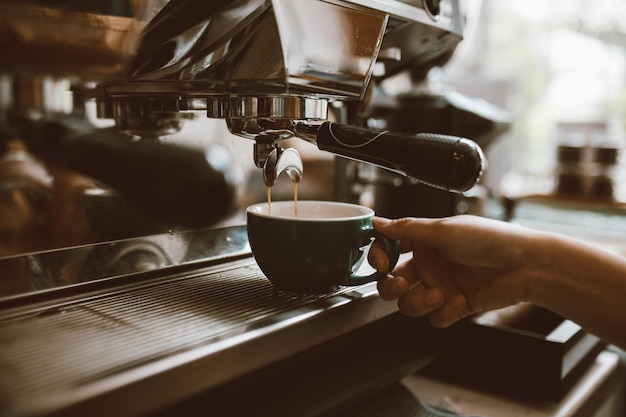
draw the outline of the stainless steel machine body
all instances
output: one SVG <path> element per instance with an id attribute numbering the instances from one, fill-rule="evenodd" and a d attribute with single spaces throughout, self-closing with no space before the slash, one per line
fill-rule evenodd
<path id="1" fill-rule="evenodd" d="M 372 86 L 379 80 L 409 68 L 430 66 L 451 53 L 462 38 L 463 18 L 458 1 L 372 1 L 268 0 L 228 1 L 212 4 L 195 0 L 157 1 L 116 1 L 95 5 L 84 2 L 20 2 L 5 0 L 0 5 L 3 13 L 0 52 L 13 58 L 2 62 L 1 145 L 7 151 L 32 151 L 46 168 L 66 168 L 98 182 L 85 188 L 101 188 L 121 195 L 123 201 L 163 225 L 157 232 L 178 227 L 208 227 L 229 214 L 235 193 L 229 161 L 206 149 L 194 152 L 159 140 L 178 132 L 202 111 L 210 118 L 224 119 L 230 133 L 254 140 L 253 162 L 262 170 L 267 187 L 284 171 L 296 182 L 304 176 L 297 152 L 288 152 L 284 162 L 281 140 L 295 136 L 316 144 L 319 149 L 360 161 L 365 161 L 438 188 L 460 193 L 474 186 L 484 170 L 481 148 L 469 139 L 422 132 L 406 134 L 354 128 L 358 118 L 339 116 L 349 105 L 367 107 Z M 99 119 L 115 121 L 110 129 L 96 128 L 86 115 L 86 106 L 95 101 Z M 37 179 L 37 189 L 52 186 L 50 176 Z M 328 119 L 349 124 L 328 124 Z"/>

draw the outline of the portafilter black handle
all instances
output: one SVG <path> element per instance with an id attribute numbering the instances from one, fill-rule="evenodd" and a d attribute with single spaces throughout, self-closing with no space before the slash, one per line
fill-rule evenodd
<path id="1" fill-rule="evenodd" d="M 150 140 L 133 141 L 112 129 L 96 129 L 79 122 L 73 126 L 71 122 L 43 122 L 28 123 L 25 133 L 27 143 L 32 152 L 45 161 L 54 163 L 82 174 L 109 186 L 125 198 L 129 203 L 160 220 L 173 225 L 189 227 L 202 227 L 212 225 L 223 218 L 232 207 L 234 196 L 233 184 L 229 183 L 224 169 L 217 166 L 220 161 L 203 151 Z"/>
<path id="2" fill-rule="evenodd" d="M 325 122 L 317 129 L 317 145 L 319 149 L 352 159 L 371 163 L 414 179 L 425 184 L 450 191 L 459 192 L 467 191 L 477 183 L 484 169 L 485 161 L 481 148 L 474 142 L 469 139 L 446 135 L 425 133 L 411 134 L 374 130 L 330 122 Z"/>

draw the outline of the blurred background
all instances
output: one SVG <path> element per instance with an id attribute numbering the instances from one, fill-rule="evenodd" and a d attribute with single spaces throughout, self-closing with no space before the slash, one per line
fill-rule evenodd
<path id="1" fill-rule="evenodd" d="M 552 192 L 558 177 L 558 145 L 624 147 L 624 130 L 626 126 L 626 16 L 623 2 L 619 0 L 528 1 L 506 0 L 470 1 L 466 3 L 470 17 L 467 36 L 448 65 L 436 76 L 441 78 L 441 82 L 470 95 L 481 97 L 510 111 L 512 121 L 511 126 L 500 146 L 500 158 L 492 159 L 487 174 L 491 185 L 513 195 Z M 617 181 L 615 196 L 622 201 L 626 198 L 622 184 Z M 473 12 L 478 18 L 471 18 Z"/>

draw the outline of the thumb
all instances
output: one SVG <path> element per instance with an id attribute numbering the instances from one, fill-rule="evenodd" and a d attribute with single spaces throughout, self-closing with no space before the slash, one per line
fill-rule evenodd
<path id="1" fill-rule="evenodd" d="M 423 218 L 407 218 L 391 219 L 380 217 L 374 217 L 372 222 L 374 229 L 389 239 L 404 241 L 410 241 L 424 243 L 435 243 L 438 239 L 439 234 L 435 230 L 435 220 Z"/>

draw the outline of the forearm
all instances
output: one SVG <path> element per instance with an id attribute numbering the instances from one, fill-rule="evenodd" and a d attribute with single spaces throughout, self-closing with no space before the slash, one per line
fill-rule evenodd
<path id="1" fill-rule="evenodd" d="M 528 297 L 531 302 L 555 312 L 577 323 L 590 332 L 610 343 L 626 348 L 626 259 L 614 253 L 596 248 L 579 241 L 552 234 L 540 234 L 541 238 L 530 252 L 530 263 L 536 265 L 528 280 Z"/>

